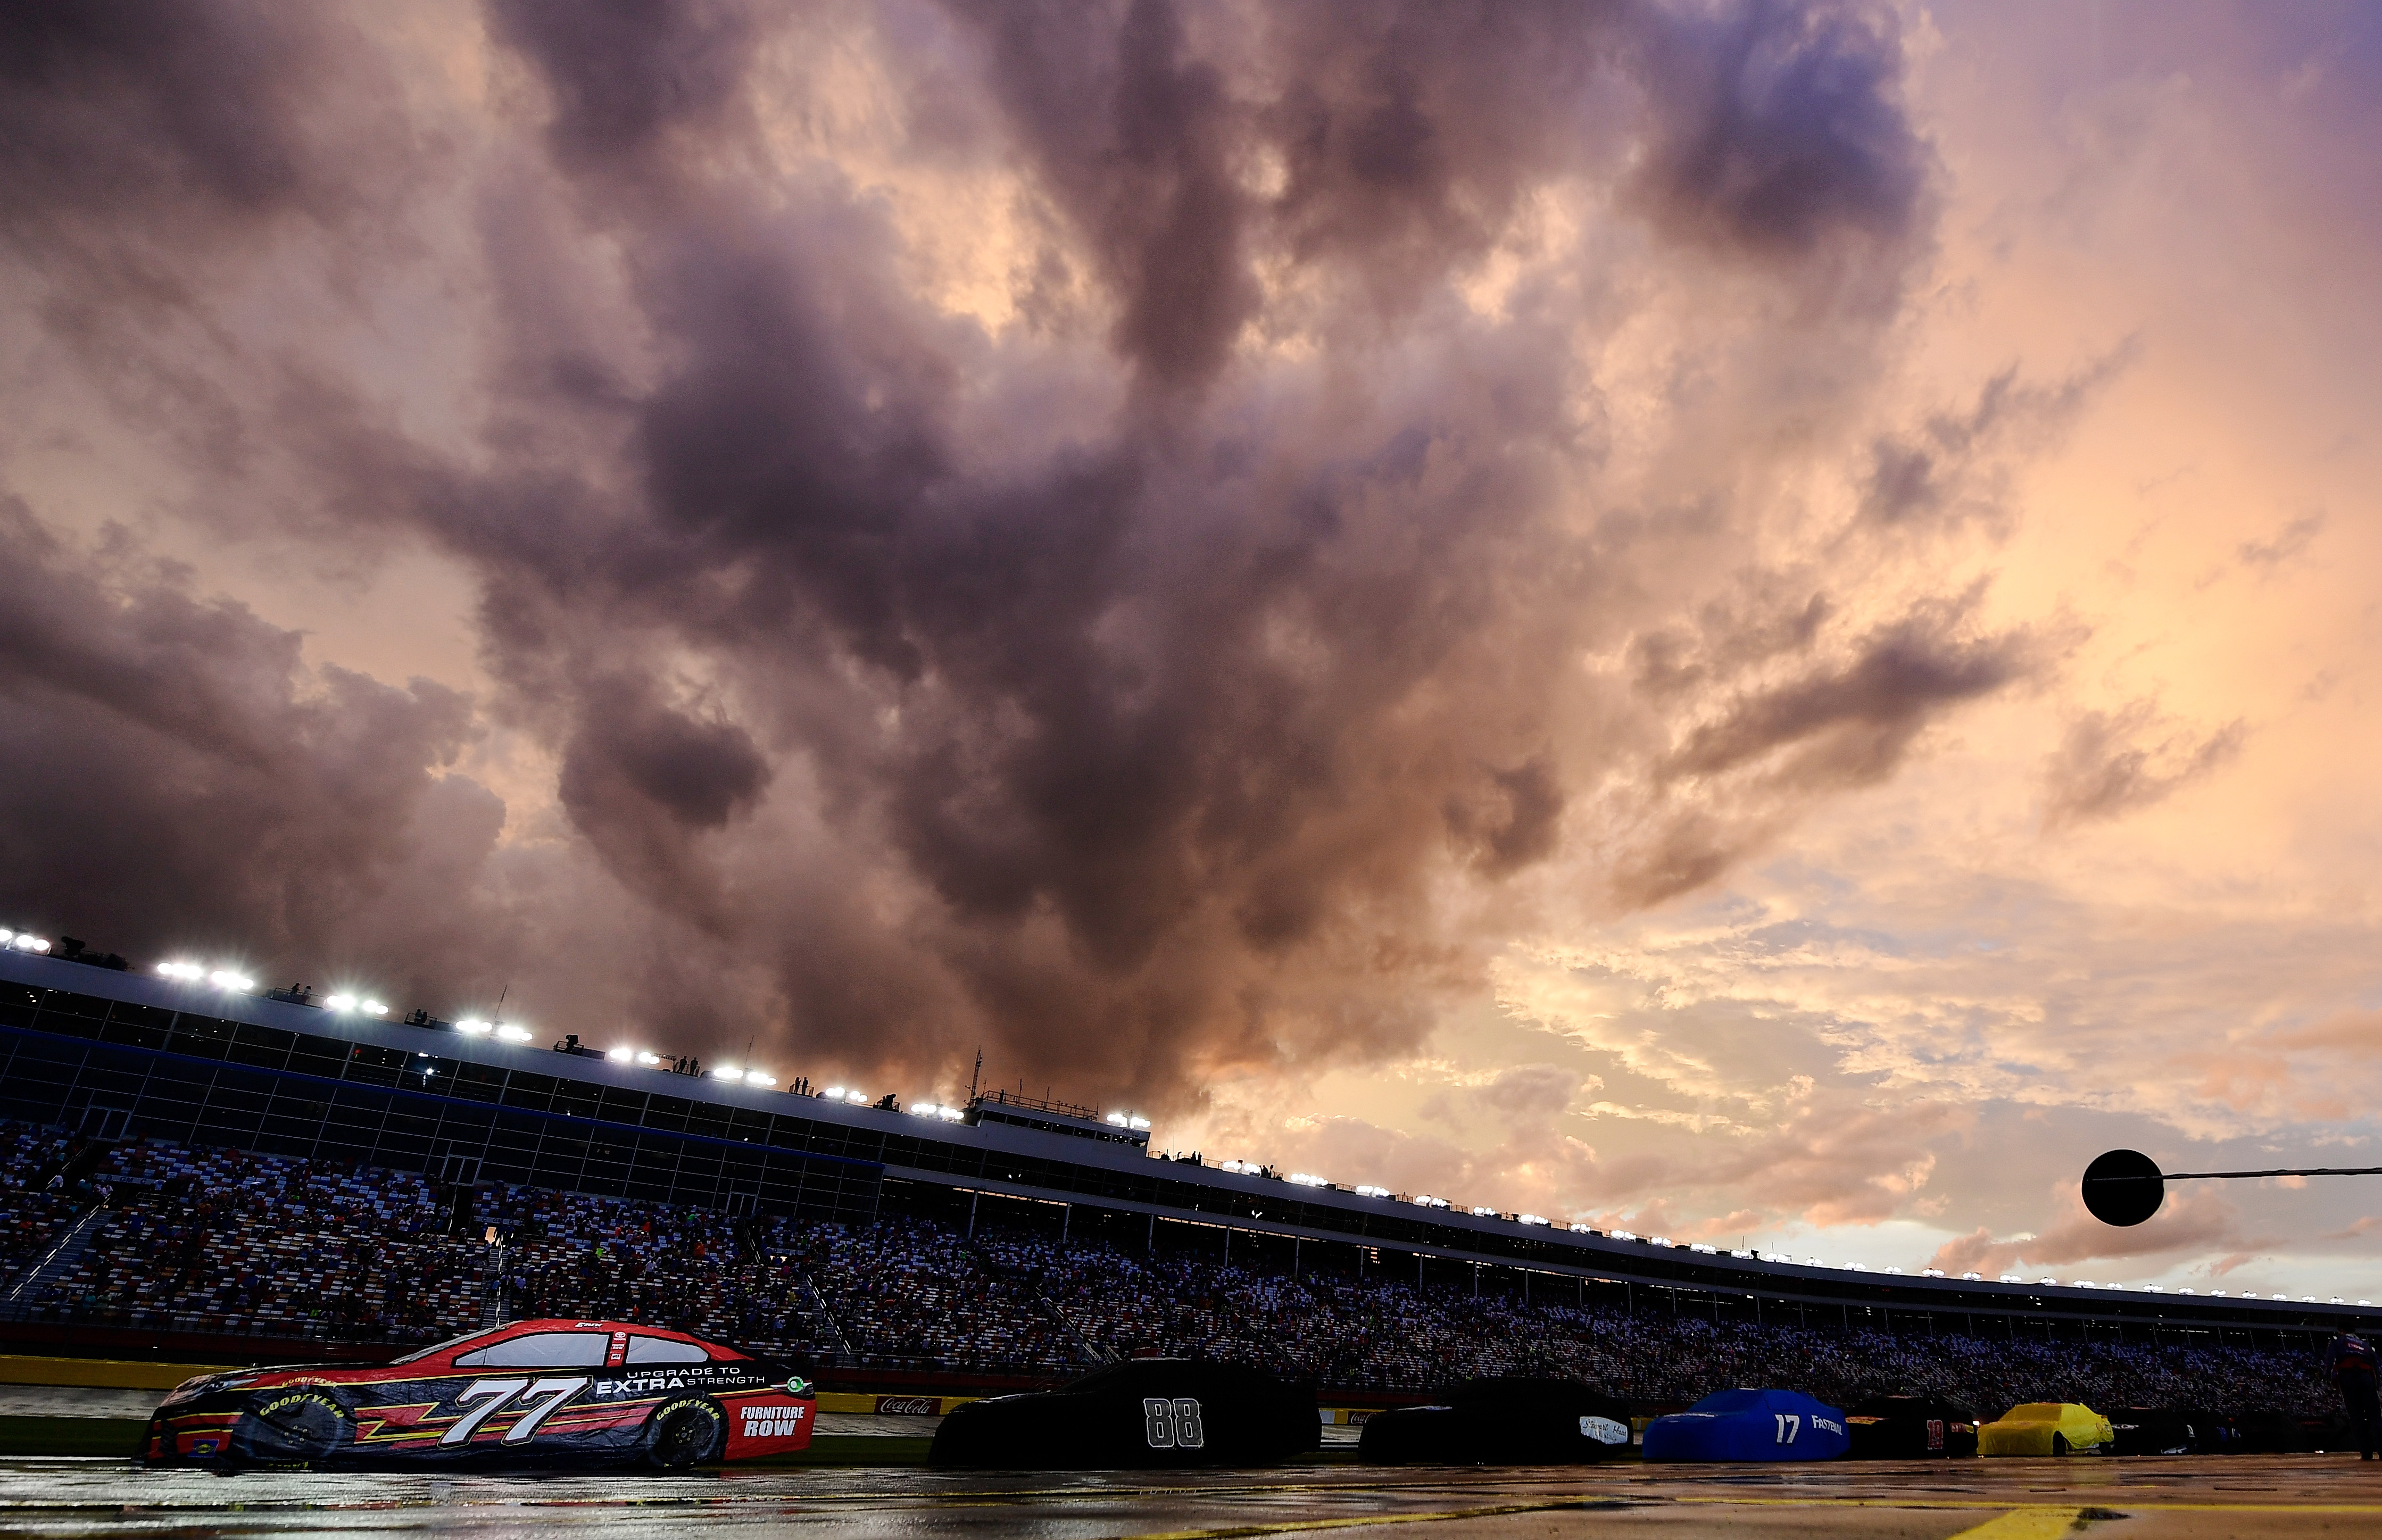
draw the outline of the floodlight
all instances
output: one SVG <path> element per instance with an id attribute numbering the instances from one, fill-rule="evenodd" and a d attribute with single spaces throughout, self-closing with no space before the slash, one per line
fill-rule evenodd
<path id="1" fill-rule="evenodd" d="M 1150 1119 L 1138 1116 L 1134 1116 L 1129 1118 L 1129 1126 L 1133 1131 L 1148 1131 L 1151 1127 Z"/>
<path id="2" fill-rule="evenodd" d="M 838 1086 L 829 1088 L 822 1094 L 826 1099 L 841 1099 L 844 1094 L 844 1088 Z"/>
<path id="3" fill-rule="evenodd" d="M 660 1065 L 660 1057 L 649 1051 L 639 1050 L 634 1055 L 634 1061 L 641 1066 L 651 1067 Z"/>
<path id="4" fill-rule="evenodd" d="M 1354 1191 L 1358 1195 L 1375 1198 L 1386 1198 L 1391 1196 L 1390 1190 L 1377 1185 L 1365 1184 L 1357 1186 Z"/>
<path id="5" fill-rule="evenodd" d="M 1516 1223 L 1528 1226 L 1547 1226 L 1550 1220 L 1543 1216 L 1527 1213 L 1516 1216 Z"/>
<path id="6" fill-rule="evenodd" d="M 846 1092 L 844 1099 L 848 1105 L 866 1106 L 871 1101 L 866 1093 L 859 1090 L 851 1090 Z"/>
<path id="7" fill-rule="evenodd" d="M 499 1039 L 510 1043 L 519 1044 L 530 1042 L 532 1035 L 526 1029 L 517 1025 L 504 1024 L 496 1028 L 497 1035 Z"/>
<path id="8" fill-rule="evenodd" d="M 330 996 L 325 1001 L 325 1006 L 331 1010 L 344 1012 L 354 1009 L 359 1003 L 354 996 L 343 994 Z"/>
<path id="9" fill-rule="evenodd" d="M 383 1003 L 376 1000 L 367 998 L 361 1002 L 362 1008 L 365 1013 L 376 1016 L 386 1016 L 388 1008 Z"/>
<path id="10" fill-rule="evenodd" d="M 721 1066 L 714 1069 L 711 1072 L 713 1078 L 724 1081 L 740 1081 L 743 1072 L 732 1067 Z"/>
<path id="11" fill-rule="evenodd" d="M 605 1057 L 610 1062 L 624 1064 L 633 1062 L 636 1051 L 625 1046 L 618 1046 L 607 1051 Z"/>
<path id="12" fill-rule="evenodd" d="M 943 1121 L 962 1121 L 965 1115 L 962 1108 L 946 1105 L 939 1109 L 939 1116 Z"/>
<path id="13" fill-rule="evenodd" d="M 1109 1113 L 1103 1120 L 1110 1125 L 1120 1128 L 1124 1128 L 1128 1126 L 1128 1119 L 1126 1115 L 1123 1113 Z"/>
<path id="14" fill-rule="evenodd" d="M 485 1020 L 473 1019 L 464 1019 L 456 1023 L 457 1030 L 463 1033 L 473 1035 L 485 1035 L 493 1031 L 492 1024 Z"/>

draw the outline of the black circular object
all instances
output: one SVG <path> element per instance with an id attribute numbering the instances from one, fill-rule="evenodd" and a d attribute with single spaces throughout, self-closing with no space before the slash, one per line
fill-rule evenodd
<path id="1" fill-rule="evenodd" d="M 303 1464 L 331 1459 L 346 1448 L 351 1433 L 347 1412 L 333 1396 L 320 1389 L 304 1388 L 259 1393 L 234 1427 L 230 1453 L 235 1461 L 271 1464 Z"/>
<path id="2" fill-rule="evenodd" d="M 2098 1219 L 2114 1227 L 2130 1227 L 2145 1222 L 2158 1211 L 2164 1199 L 2164 1176 L 2154 1160 L 2137 1151 L 2121 1149 L 2106 1153 L 2091 1162 L 2084 1174 L 2081 1185 L 2084 1205 Z"/>
<path id="3" fill-rule="evenodd" d="M 726 1419 L 724 1412 L 706 1397 L 689 1397 L 662 1406 L 649 1420 L 646 1432 L 645 1463 L 661 1470 L 681 1471 L 717 1457 L 725 1441 Z"/>

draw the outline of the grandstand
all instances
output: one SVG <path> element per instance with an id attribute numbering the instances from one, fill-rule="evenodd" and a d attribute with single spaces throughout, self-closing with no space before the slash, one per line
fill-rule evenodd
<path id="1" fill-rule="evenodd" d="M 364 1355 L 524 1314 L 620 1316 L 652 1321 L 813 1363 L 832 1384 L 1046 1382 L 1114 1358 L 1159 1352 L 1246 1360 L 1295 1374 L 1336 1395 L 1395 1399 L 1467 1375 L 1576 1374 L 1652 1407 L 1735 1383 L 1788 1382 L 1836 1399 L 1912 1388 L 1996 1406 L 2025 1399 L 2202 1405 L 2315 1415 L 2328 1403 L 2309 1370 L 2312 1345 L 2346 1326 L 2374 1326 L 2372 1307 L 1856 1273 L 1666 1245 L 1152 1155 L 1136 1119 L 1003 1096 L 920 1118 L 893 1099 L 802 1094 L 463 1034 L 429 1019 L 400 1024 L 42 958 L 0 957 L 0 1339 L 254 1359 Z"/>

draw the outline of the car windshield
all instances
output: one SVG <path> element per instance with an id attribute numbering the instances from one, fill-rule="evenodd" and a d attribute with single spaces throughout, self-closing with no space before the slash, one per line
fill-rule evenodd
<path id="1" fill-rule="evenodd" d="M 2004 1421 L 2020 1422 L 2058 1422 L 2063 1409 L 2059 1403 L 2030 1403 L 2014 1407 L 2005 1417 Z"/>
<path id="2" fill-rule="evenodd" d="M 456 1336 L 390 1361 L 393 1364 L 405 1364 L 419 1362 L 463 1344 L 476 1340 L 490 1334 L 485 1328 Z"/>

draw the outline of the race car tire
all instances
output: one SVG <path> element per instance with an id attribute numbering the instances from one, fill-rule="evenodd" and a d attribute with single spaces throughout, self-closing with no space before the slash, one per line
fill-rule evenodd
<path id="1" fill-rule="evenodd" d="M 332 1458 L 347 1448 L 354 1431 L 350 1413 L 335 1396 L 324 1389 L 312 1387 L 261 1393 L 234 1426 L 229 1451 L 235 1462 L 266 1464 L 310 1464 Z"/>
<path id="2" fill-rule="evenodd" d="M 680 1472 L 718 1457 L 726 1439 L 727 1419 L 720 1408 L 705 1397 L 686 1397 L 666 1402 L 648 1418 L 643 1443 L 643 1462 L 652 1469 Z"/>

